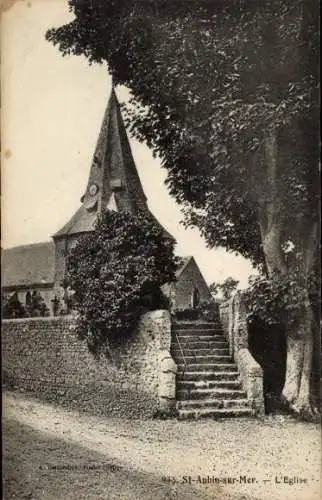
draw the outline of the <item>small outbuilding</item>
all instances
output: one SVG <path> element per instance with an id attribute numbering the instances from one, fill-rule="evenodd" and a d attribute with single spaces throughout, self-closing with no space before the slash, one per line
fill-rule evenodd
<path id="1" fill-rule="evenodd" d="M 201 303 L 210 301 L 212 298 L 209 288 L 193 256 L 188 256 L 186 257 L 182 257 L 180 265 L 176 273 L 176 281 L 170 284 L 166 284 L 162 287 L 163 293 L 169 298 L 171 305 L 171 309 L 184 309 L 195 308 Z"/>

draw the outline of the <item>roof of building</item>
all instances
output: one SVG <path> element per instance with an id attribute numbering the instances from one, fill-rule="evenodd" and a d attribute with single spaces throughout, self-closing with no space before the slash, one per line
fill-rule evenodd
<path id="1" fill-rule="evenodd" d="M 69 235 L 82 233 L 94 230 L 95 222 L 97 218 L 97 211 L 87 211 L 83 204 L 74 214 L 68 222 L 56 233 L 55 232 L 54 238 L 57 237 Z"/>
<path id="2" fill-rule="evenodd" d="M 95 223 L 97 216 L 97 212 L 88 212 L 83 205 L 75 213 L 70 220 L 66 223 L 64 227 L 54 235 L 54 238 L 75 234 L 87 232 L 94 230 Z M 152 219 L 162 230 L 165 238 L 169 239 L 174 240 L 173 236 L 165 229 L 154 215 L 147 208 L 147 212 Z"/>
<path id="3" fill-rule="evenodd" d="M 206 284 L 208 284 L 207 283 L 204 277 L 201 272 L 199 267 L 196 261 L 193 256 L 188 256 L 184 257 L 179 257 L 179 259 L 181 259 L 180 265 L 176 272 L 176 279 L 179 280 L 182 275 L 187 267 L 189 263 L 193 262 L 194 264 L 197 268 L 201 278 L 203 279 Z"/>
<path id="4" fill-rule="evenodd" d="M 194 260 L 192 256 L 184 256 L 186 257 L 180 256 L 176 256 L 179 261 L 179 265 L 176 271 L 175 275 L 176 281 L 180 278 L 183 272 L 186 268 L 188 264 L 191 260 Z M 162 291 L 167 295 L 169 294 L 171 283 L 166 283 L 161 286 Z"/>
<path id="5" fill-rule="evenodd" d="M 54 280 L 55 266 L 55 257 L 54 244 L 51 242 L 43 242 L 34 244 L 19 246 L 2 250 L 2 287 L 12 287 L 53 284 Z"/>
<path id="6" fill-rule="evenodd" d="M 176 272 L 176 279 L 178 280 L 181 276 L 183 272 L 187 266 L 190 261 L 193 260 L 194 262 L 194 260 L 193 256 L 188 256 L 182 257 L 182 256 L 178 258 L 180 259 L 179 266 Z"/>

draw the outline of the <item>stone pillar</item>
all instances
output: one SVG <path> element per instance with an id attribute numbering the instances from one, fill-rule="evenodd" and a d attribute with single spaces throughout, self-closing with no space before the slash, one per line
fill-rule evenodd
<path id="1" fill-rule="evenodd" d="M 232 306 L 233 308 L 232 312 L 233 318 L 233 327 L 232 325 L 233 333 L 233 354 L 237 353 L 240 349 L 244 348 L 248 348 L 248 331 L 246 311 L 243 295 L 241 292 L 237 292 L 234 296 L 232 300 L 233 302 Z"/>
<path id="2" fill-rule="evenodd" d="M 176 380 L 177 366 L 173 359 L 168 351 L 165 350 L 160 353 L 160 368 L 159 379 L 158 394 L 160 409 L 163 410 L 171 410 L 175 408 L 176 402 Z"/>

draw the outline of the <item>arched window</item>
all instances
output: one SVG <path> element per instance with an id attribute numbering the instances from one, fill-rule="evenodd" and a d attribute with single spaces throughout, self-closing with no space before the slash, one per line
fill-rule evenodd
<path id="1" fill-rule="evenodd" d="M 32 305 L 32 299 L 30 291 L 27 291 L 25 298 L 25 304 L 28 308 L 29 307 Z"/>

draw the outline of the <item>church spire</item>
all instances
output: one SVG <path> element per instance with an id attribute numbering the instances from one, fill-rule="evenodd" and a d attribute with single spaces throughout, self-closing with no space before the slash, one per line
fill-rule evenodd
<path id="1" fill-rule="evenodd" d="M 138 209 L 147 210 L 146 198 L 141 183 L 134 161 L 115 90 L 112 81 L 112 89 L 101 127 L 92 161 L 86 190 L 81 199 L 82 205 L 66 225 L 57 233 L 55 237 L 80 233 L 93 230 L 95 221 L 98 213 L 107 208 L 136 213 Z"/>
<path id="2" fill-rule="evenodd" d="M 111 83 L 112 91 L 115 90 L 115 82 L 113 72 L 111 75 Z"/>
<path id="3" fill-rule="evenodd" d="M 113 85 L 93 158 L 87 189 L 85 195 L 85 199 L 90 190 L 93 183 L 97 183 L 98 191 L 98 211 L 105 209 L 113 193 L 119 209 L 134 213 L 140 208 L 144 209 L 146 205 L 146 199 L 134 161 L 120 109 L 120 106 Z M 91 195 L 90 200 L 93 200 Z"/>

